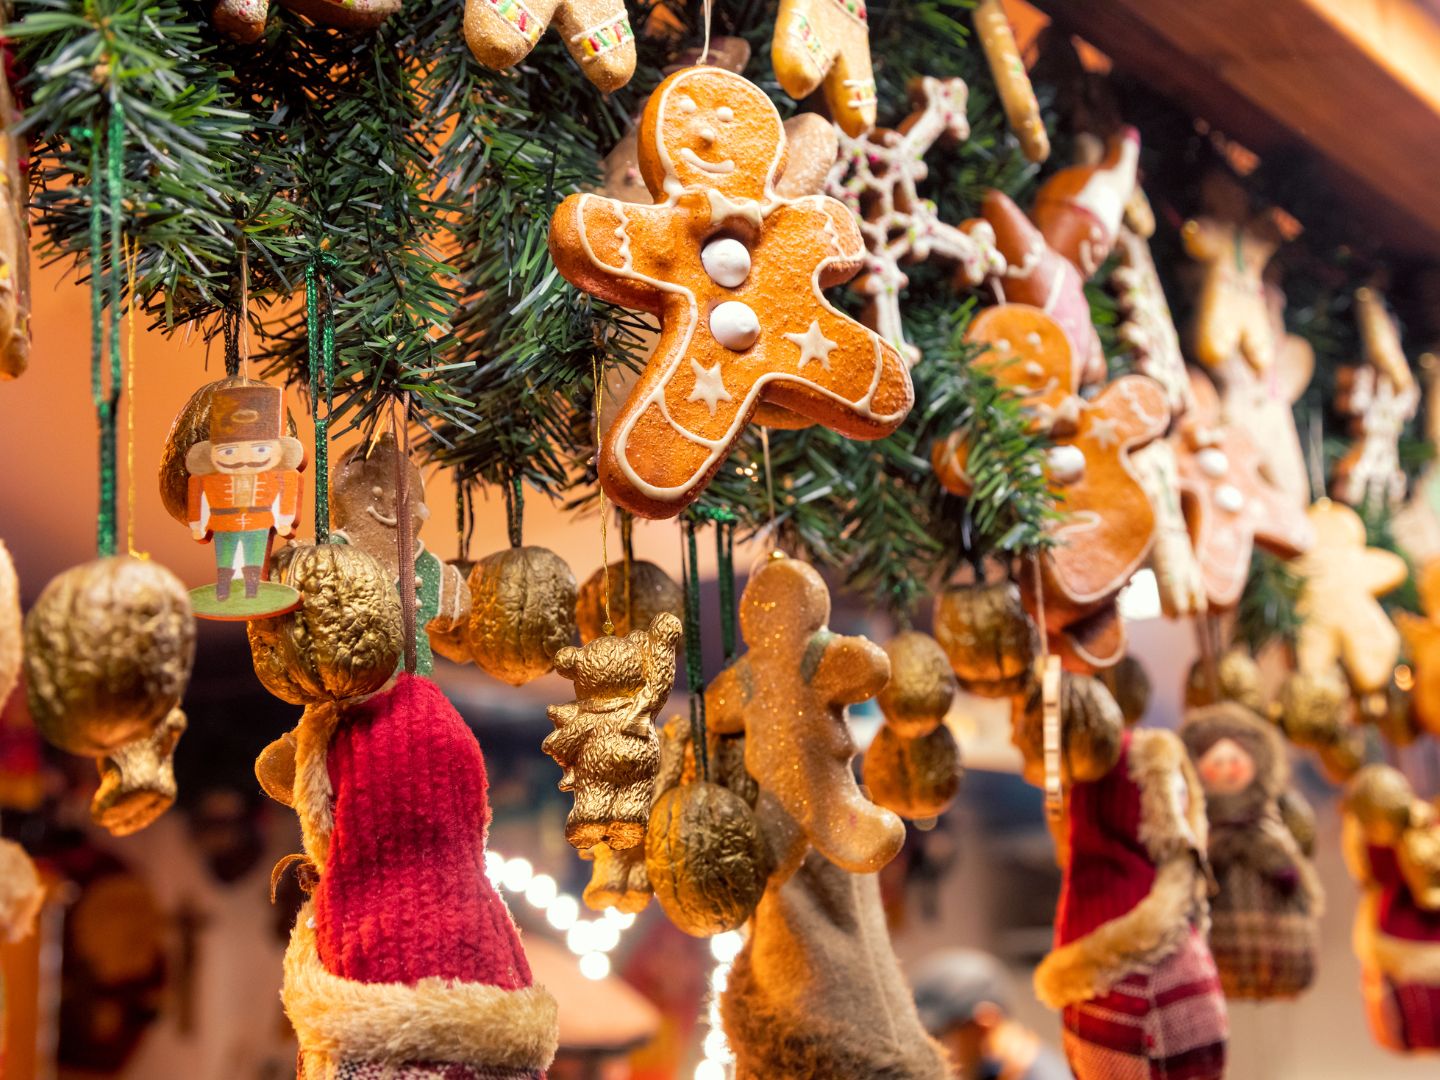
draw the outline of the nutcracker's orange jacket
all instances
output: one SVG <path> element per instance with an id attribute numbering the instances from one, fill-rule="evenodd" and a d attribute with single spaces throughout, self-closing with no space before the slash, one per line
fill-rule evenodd
<path id="1" fill-rule="evenodd" d="M 237 475 L 209 474 L 189 477 L 187 507 L 189 520 L 209 532 L 236 532 L 277 528 L 276 512 L 290 527 L 298 517 L 301 489 L 300 473 L 296 470 L 276 470 L 257 474 Z"/>

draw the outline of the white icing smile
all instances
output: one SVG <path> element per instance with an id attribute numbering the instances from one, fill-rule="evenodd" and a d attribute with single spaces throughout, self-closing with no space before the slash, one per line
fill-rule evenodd
<path id="1" fill-rule="evenodd" d="M 383 514 L 372 505 L 368 505 L 366 509 L 368 514 L 379 523 L 389 528 L 394 528 L 397 524 L 398 518 L 395 516 L 388 516 Z"/>
<path id="2" fill-rule="evenodd" d="M 687 147 L 680 149 L 678 156 L 686 163 L 705 172 L 718 175 L 727 175 L 734 172 L 736 167 L 735 162 L 729 158 L 716 162 L 711 162 L 701 158 L 692 150 Z"/>

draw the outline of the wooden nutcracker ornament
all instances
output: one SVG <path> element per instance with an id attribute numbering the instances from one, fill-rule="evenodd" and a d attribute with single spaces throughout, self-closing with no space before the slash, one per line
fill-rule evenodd
<path id="1" fill-rule="evenodd" d="M 1338 410 L 1351 418 L 1351 431 L 1355 440 L 1336 466 L 1331 493 L 1342 502 L 1359 507 L 1373 502 L 1394 511 L 1404 499 L 1407 483 L 1399 458 L 1399 439 L 1419 406 L 1420 392 L 1402 349 L 1396 323 L 1377 290 L 1368 286 L 1355 292 L 1355 307 L 1363 345 L 1364 365 L 1342 370 Z"/>
<path id="2" fill-rule="evenodd" d="M 1178 333 L 1151 254 L 1148 235 L 1131 226 L 1128 221 L 1121 225 L 1117 241 L 1119 261 L 1108 280 L 1120 309 L 1120 320 L 1117 329 L 1120 341 L 1132 351 L 1136 371 L 1154 379 L 1164 387 L 1173 417 L 1181 418 L 1191 405 L 1190 384 Z"/>
<path id="3" fill-rule="evenodd" d="M 789 96 L 799 101 L 822 88 L 830 115 L 846 134 L 857 137 L 875 126 L 877 98 L 870 51 L 868 15 L 865 0 L 781 0 L 775 23 L 771 53 L 776 80 Z"/>
<path id="4" fill-rule="evenodd" d="M 212 394 L 209 438 L 190 447 L 185 460 L 188 474 L 187 515 L 194 540 L 215 545 L 216 584 L 191 590 L 191 600 L 197 617 L 221 620 L 242 620 L 274 616 L 296 608 L 301 595 L 289 586 L 266 580 L 273 535 L 294 537 L 299 516 L 304 448 L 297 439 L 284 435 L 282 393 L 278 387 L 252 383 L 219 388 Z"/>
<path id="5" fill-rule="evenodd" d="M 640 133 L 640 167 L 655 204 L 637 207 L 588 193 L 568 197 L 551 220 L 550 253 L 562 275 L 587 292 L 659 316 L 661 338 L 643 373 L 603 438 L 598 460 L 601 484 L 617 503 L 644 517 L 673 517 L 698 496 L 763 403 L 855 438 L 876 439 L 892 433 L 908 413 L 914 394 L 903 359 L 878 336 L 827 303 L 822 289 L 845 282 L 862 267 L 864 250 L 853 216 L 841 203 L 823 196 L 784 199 L 773 188 L 785 162 L 785 136 L 776 108 L 753 83 L 717 68 L 690 68 L 666 78 L 647 102 Z"/>

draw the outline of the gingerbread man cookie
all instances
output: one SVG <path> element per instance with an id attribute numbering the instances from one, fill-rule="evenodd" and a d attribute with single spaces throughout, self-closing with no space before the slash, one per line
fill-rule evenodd
<path id="1" fill-rule="evenodd" d="M 563 37 L 568 50 L 588 79 L 602 91 L 611 92 L 625 85 L 635 72 L 636 56 L 634 37 L 623 0 L 466 0 L 463 25 L 466 41 L 477 62 L 497 70 L 511 67 L 528 57 L 540 36 L 552 22 Z"/>
<path id="2" fill-rule="evenodd" d="M 1335 497 L 1352 506 L 1362 506 L 1372 498 L 1394 510 L 1405 497 L 1407 481 L 1399 459 L 1399 438 L 1419 407 L 1419 388 L 1410 370 L 1400 342 L 1398 328 L 1381 295 L 1372 287 L 1363 287 L 1355 292 L 1355 306 L 1364 352 L 1364 366 L 1342 370 L 1339 411 L 1352 418 L 1351 429 L 1356 441 L 1337 464 L 1332 490 Z"/>
<path id="3" fill-rule="evenodd" d="M 401 0 L 282 0 L 283 6 L 301 14 L 318 24 L 350 31 L 367 31 L 377 27 L 401 8 Z M 212 11 L 212 19 L 218 29 L 233 39 L 244 44 L 254 43 L 263 35 L 269 14 L 270 0 L 218 0 Z"/>
<path id="4" fill-rule="evenodd" d="M 1036 429 L 1048 433 L 1054 444 L 1047 453 L 1047 473 L 1062 517 L 1050 527 L 1057 542 L 1042 558 L 1046 628 L 1057 635 L 1090 616 L 1103 615 L 1086 626 L 1078 652 L 1097 665 L 1118 661 L 1123 653 L 1123 633 L 1106 609 L 1146 558 L 1154 538 L 1155 514 L 1129 453 L 1164 435 L 1170 419 L 1163 389 L 1147 376 L 1129 375 L 1117 379 L 1089 401 L 1079 396 L 1079 379 L 1072 357 L 1069 338 L 1056 321 L 1035 307 L 1008 303 L 979 313 L 972 323 L 966 339 L 990 347 L 978 362 L 988 366 L 998 381 L 1019 393 L 1034 415 Z M 952 480 L 963 473 L 964 448 L 953 438 L 937 445 L 932 456 L 942 483 L 963 495 Z"/>
<path id="5" fill-rule="evenodd" d="M 1265 476 L 1262 454 L 1248 432 L 1236 426 L 1222 423 L 1219 397 L 1208 379 L 1196 371 L 1191 374 L 1193 407 L 1180 424 L 1176 444 L 1181 489 L 1194 552 L 1202 570 L 1209 607 L 1217 609 L 1231 609 L 1240 599 L 1249 571 L 1252 549 L 1256 543 L 1283 558 L 1292 558 L 1310 550 L 1315 536 L 1306 514 Z"/>
<path id="6" fill-rule="evenodd" d="M 604 490 L 621 505 L 645 517 L 673 517 L 698 496 L 761 405 L 772 405 L 856 439 L 882 438 L 897 429 L 913 404 L 913 390 L 903 358 L 878 335 L 829 305 L 822 290 L 848 281 L 863 265 L 864 247 L 853 216 L 843 204 L 824 195 L 785 199 L 774 188 L 785 166 L 786 142 L 779 114 L 761 90 L 741 77 L 716 68 L 690 68 L 665 78 L 648 101 L 640 127 L 639 166 L 655 204 L 639 207 L 587 193 L 567 197 L 552 219 L 549 249 L 559 271 L 575 285 L 603 299 L 659 316 L 660 338 L 640 378 L 601 442 L 598 473 Z"/>
<path id="7" fill-rule="evenodd" d="M 979 284 L 986 276 L 1002 273 L 1006 264 L 994 244 L 993 230 L 972 224 L 968 232 L 941 220 L 933 201 L 920 197 L 917 186 L 929 175 L 924 156 L 940 139 L 965 140 L 970 132 L 966 111 L 969 90 L 963 79 L 923 77 L 912 84 L 910 94 L 914 110 L 896 130 L 879 130 L 858 138 L 839 135 L 839 153 L 826 183 L 826 192 L 845 203 L 855 215 L 868 251 L 864 272 L 850 286 L 869 300 L 864 320 L 904 354 L 912 366 L 920 358 L 919 350 L 905 339 L 899 296 L 909 281 L 900 264 L 936 257 L 957 265 L 960 277 L 967 285 Z"/>
<path id="8" fill-rule="evenodd" d="M 874 127 L 876 119 L 876 91 L 869 45 L 869 26 L 865 0 L 781 0 L 772 39 L 772 62 L 777 82 L 790 97 L 800 101 L 822 87 L 832 119 L 850 136 L 858 136 Z"/>
<path id="9" fill-rule="evenodd" d="M 1424 617 L 1402 612 L 1397 615 L 1397 625 L 1404 639 L 1415 674 L 1415 684 L 1411 701 L 1415 717 L 1426 730 L 1435 735 L 1440 735 L 1440 561 L 1430 561 L 1420 574 L 1419 591 Z"/>
<path id="10" fill-rule="evenodd" d="M 1387 687 L 1400 653 L 1400 635 L 1376 598 L 1402 585 L 1408 573 L 1404 559 L 1391 552 L 1367 547 L 1365 525 L 1355 510 L 1324 498 L 1313 505 L 1307 513 L 1317 539 L 1313 547 L 1295 563 L 1295 570 L 1305 583 L 1296 609 L 1303 620 L 1297 641 L 1297 666 L 1301 672 L 1318 675 L 1331 671 L 1338 660 L 1343 666 L 1354 689 L 1363 694 L 1377 693 Z"/>

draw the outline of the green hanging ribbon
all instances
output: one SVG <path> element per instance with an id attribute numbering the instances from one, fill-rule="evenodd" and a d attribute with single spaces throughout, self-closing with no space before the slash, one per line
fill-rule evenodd
<path id="1" fill-rule="evenodd" d="M 333 402 L 334 358 L 334 329 L 330 298 L 330 273 L 338 264 L 333 255 L 316 250 L 306 266 L 306 306 L 308 361 L 310 378 L 309 393 L 315 432 L 316 469 L 315 492 L 315 534 L 317 544 L 329 541 L 330 521 L 328 498 L 328 431 Z M 322 395 L 325 407 L 324 416 L 319 412 Z M 322 284 L 324 288 L 323 304 L 320 293 Z"/>
<path id="2" fill-rule="evenodd" d="M 716 542 L 722 642 L 724 662 L 727 666 L 734 658 L 738 648 L 735 578 L 733 559 L 735 533 L 739 517 L 727 507 L 698 507 L 691 510 L 693 518 L 712 522 L 716 530 Z"/>
<path id="3" fill-rule="evenodd" d="M 91 198 L 89 228 L 92 315 L 91 346 L 92 398 L 96 409 L 99 432 L 99 501 L 97 515 L 97 552 L 102 558 L 115 555 L 117 547 L 117 439 L 116 420 L 122 389 L 121 351 L 120 347 L 121 293 L 120 274 L 116 263 L 122 249 L 123 170 L 124 124 L 123 105 L 111 90 L 108 130 L 104 135 L 93 129 L 79 133 L 91 138 L 90 171 Z M 104 373 L 106 333 L 105 308 L 110 308 L 109 343 L 109 384 L 107 389 Z M 108 212 L 110 271 L 106 273 L 104 215 Z"/>
<path id="4" fill-rule="evenodd" d="M 684 629 L 686 670 L 690 699 L 690 728 L 698 775 L 701 780 L 709 780 L 707 729 L 704 694 L 705 690 L 700 619 L 700 592 L 695 519 L 690 516 L 685 522 L 681 557 L 684 582 Z"/>

